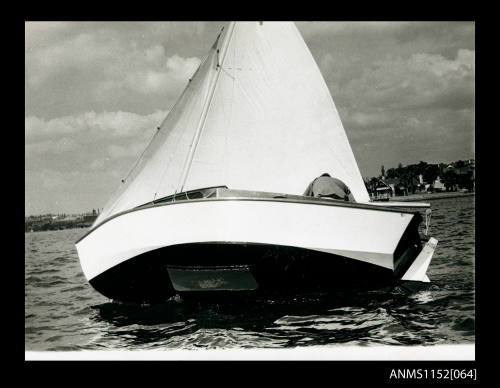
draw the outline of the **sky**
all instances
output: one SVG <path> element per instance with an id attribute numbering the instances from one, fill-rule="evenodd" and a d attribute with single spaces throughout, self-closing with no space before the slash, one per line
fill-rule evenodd
<path id="1" fill-rule="evenodd" d="M 175 102 L 226 22 L 26 22 L 25 27 L 25 214 L 76 213 L 102 208 L 148 143 L 156 129 Z M 379 175 L 382 164 L 385 169 L 424 161 L 434 163 L 474 158 L 475 30 L 474 22 L 295 22 L 317 63 L 335 102 L 362 175 L 366 178 Z"/>

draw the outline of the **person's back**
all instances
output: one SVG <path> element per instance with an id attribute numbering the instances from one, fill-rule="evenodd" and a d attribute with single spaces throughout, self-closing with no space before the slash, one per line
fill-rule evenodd
<path id="1" fill-rule="evenodd" d="M 340 199 L 354 202 L 354 198 L 349 189 L 342 181 L 336 178 L 331 177 L 329 174 L 325 173 L 319 177 L 314 180 L 308 187 L 304 194 L 306 196 L 322 197 L 326 197 L 336 199 Z"/>

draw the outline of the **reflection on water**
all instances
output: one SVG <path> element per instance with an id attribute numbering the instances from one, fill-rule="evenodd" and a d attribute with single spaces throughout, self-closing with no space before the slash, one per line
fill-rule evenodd
<path id="1" fill-rule="evenodd" d="M 428 273 L 432 283 L 420 291 L 411 293 L 401 288 L 368 292 L 297 295 L 293 297 L 236 300 L 220 302 L 183 300 L 177 297 L 158 305 L 136 305 L 111 302 L 92 289 L 82 275 L 74 243 L 85 231 L 79 230 L 27 233 L 25 248 L 25 346 L 26 350 L 131 349 L 257 348 L 275 348 L 317 345 L 396 345 L 473 343 L 475 339 L 474 296 L 474 197 L 433 201 L 432 235 L 440 241 Z"/>
<path id="2" fill-rule="evenodd" d="M 443 313 L 443 307 L 448 307 L 453 301 L 448 298 L 434 298 L 431 291 L 425 290 L 409 296 L 406 292 L 394 290 L 389 292 L 374 292 L 356 295 L 328 294 L 305 295 L 291 298 L 247 301 L 243 303 L 199 303 L 176 300 L 153 306 L 144 306 L 107 303 L 94 306 L 96 313 L 92 318 L 97 322 L 107 322 L 110 328 L 105 335 L 111 341 L 114 337 L 123 347 L 144 349 L 173 348 L 261 347 L 292 347 L 303 345 L 347 344 L 353 345 L 396 344 L 402 345 L 464 342 L 464 337 L 471 337 L 468 341 L 473 341 L 474 325 L 462 327 L 462 336 L 455 339 L 449 337 L 449 330 L 456 329 L 465 323 L 459 318 L 449 329 L 448 314 Z M 93 344 L 87 344 L 91 349 Z"/>

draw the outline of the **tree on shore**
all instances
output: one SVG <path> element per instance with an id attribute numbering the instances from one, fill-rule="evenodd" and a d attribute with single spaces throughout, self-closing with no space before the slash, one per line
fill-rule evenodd
<path id="1" fill-rule="evenodd" d="M 398 178 L 395 168 L 391 168 L 386 171 L 386 177 L 391 179 Z"/>
<path id="2" fill-rule="evenodd" d="M 399 184 L 405 188 L 404 191 L 410 193 L 414 193 L 416 188 L 420 186 L 420 182 L 416 183 L 421 174 L 423 182 L 429 184 L 433 184 L 438 177 L 441 177 L 442 181 L 445 186 L 447 191 L 454 190 L 458 187 L 473 190 L 474 186 L 474 179 L 472 173 L 463 173 L 457 174 L 454 169 L 447 169 L 450 163 L 430 164 L 421 160 L 418 164 L 404 166 L 399 162 L 397 168 L 390 168 L 386 170 L 383 166 L 381 170 L 388 179 L 399 179 Z M 376 189 L 379 177 L 365 180 L 368 189 L 372 191 Z M 456 168 L 462 168 L 470 165 L 469 161 L 462 161 L 460 160 L 451 164 Z"/>
<path id="3" fill-rule="evenodd" d="M 416 171 L 418 175 L 423 175 L 425 171 L 429 166 L 429 164 L 423 161 L 420 161 L 416 166 Z"/>
<path id="4" fill-rule="evenodd" d="M 440 170 L 438 165 L 434 165 L 432 164 L 427 166 L 422 175 L 423 175 L 423 179 L 425 183 L 432 184 L 436 180 L 439 175 Z"/>
<path id="5" fill-rule="evenodd" d="M 446 191 L 454 191 L 454 189 L 458 182 L 458 177 L 456 173 L 452 170 L 445 171 L 443 175 L 443 183 L 446 189 Z"/>

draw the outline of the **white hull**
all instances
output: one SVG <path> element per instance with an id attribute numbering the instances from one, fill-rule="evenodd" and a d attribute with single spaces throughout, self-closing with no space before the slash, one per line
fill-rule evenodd
<path id="1" fill-rule="evenodd" d="M 328 201 L 290 201 L 278 199 L 261 199 L 223 198 L 173 202 L 134 210 L 111 218 L 92 230 L 76 244 L 83 272 L 89 281 L 131 259 L 151 251 L 182 244 L 216 243 L 227 244 L 261 244 L 285 247 L 292 247 L 330 254 L 373 265 L 394 272 L 396 268 L 395 251 L 403 235 L 416 215 L 410 212 L 381 209 L 377 206 L 351 204 Z M 211 262 L 210 258 L 199 257 L 196 262 L 202 266 Z"/>

